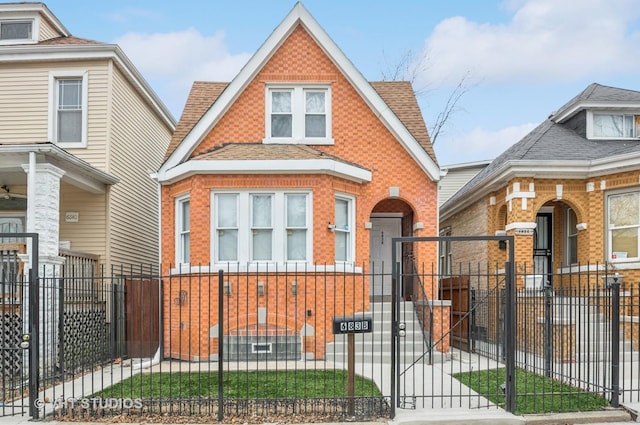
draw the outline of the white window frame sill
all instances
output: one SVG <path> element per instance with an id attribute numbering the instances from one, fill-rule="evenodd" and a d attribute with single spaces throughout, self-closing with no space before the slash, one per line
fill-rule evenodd
<path id="1" fill-rule="evenodd" d="M 352 264 L 346 263 L 341 263 L 325 265 L 321 265 L 302 262 L 274 263 L 252 263 L 239 265 L 238 263 L 228 262 L 230 263 L 215 263 L 211 265 L 195 266 L 188 264 L 184 264 L 170 269 L 169 274 L 174 275 L 205 273 L 216 273 L 221 270 L 226 273 L 262 272 L 265 273 L 298 273 L 302 274 L 309 273 L 331 273 L 336 272 L 362 274 L 363 270 L 362 267 L 357 267 Z"/>
<path id="2" fill-rule="evenodd" d="M 334 145 L 335 143 L 334 139 L 330 137 L 326 138 L 306 138 L 302 139 L 286 138 L 264 138 L 262 141 L 263 144 L 279 144 L 302 145 Z"/>

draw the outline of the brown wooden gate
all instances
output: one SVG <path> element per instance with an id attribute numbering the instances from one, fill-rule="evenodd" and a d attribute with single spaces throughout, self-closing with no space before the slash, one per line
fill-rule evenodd
<path id="1" fill-rule="evenodd" d="M 150 358 L 154 356 L 159 347 L 160 325 L 159 309 L 160 293 L 160 284 L 158 280 L 127 278 L 125 282 L 126 339 L 129 357 L 134 358 Z"/>
<path id="2" fill-rule="evenodd" d="M 470 281 L 468 276 L 452 276 L 454 277 L 442 278 L 440 282 L 440 300 L 451 300 L 451 332 L 450 334 L 452 346 L 468 352 L 470 347 L 470 319 L 469 315 L 470 307 Z"/>

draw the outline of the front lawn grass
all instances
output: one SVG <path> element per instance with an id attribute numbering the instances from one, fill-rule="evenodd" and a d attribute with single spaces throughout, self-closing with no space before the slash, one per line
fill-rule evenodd
<path id="1" fill-rule="evenodd" d="M 340 370 L 304 370 L 300 371 L 270 371 L 224 372 L 223 391 L 225 398 L 251 399 L 270 398 L 330 398 L 347 396 L 347 372 Z M 218 374 L 213 372 L 193 373 L 166 373 L 139 374 L 94 394 L 94 397 L 111 398 L 183 398 L 202 397 L 213 398 L 217 397 Z M 355 375 L 355 396 L 374 397 L 381 396 L 380 391 L 372 380 Z"/>
<path id="2" fill-rule="evenodd" d="M 518 368 L 515 375 L 516 379 L 516 414 L 533 414 L 599 410 L 610 405 L 607 399 L 597 394 L 586 392 L 578 388 Z M 498 369 L 482 370 L 455 374 L 454 377 L 486 398 L 504 408 L 505 398 L 500 386 L 505 380 L 505 368 Z"/>

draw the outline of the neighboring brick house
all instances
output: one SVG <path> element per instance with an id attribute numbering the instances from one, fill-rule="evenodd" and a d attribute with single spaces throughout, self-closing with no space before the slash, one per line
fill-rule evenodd
<path id="1" fill-rule="evenodd" d="M 547 275 L 554 288 L 571 285 L 567 277 L 569 272 L 589 273 L 614 267 L 624 278 L 625 283 L 639 282 L 640 273 L 640 92 L 595 84 L 591 84 L 517 143 L 510 147 L 457 192 L 440 209 L 440 231 L 455 235 L 514 235 L 517 272 L 537 275 L 533 280 L 517 279 L 517 285 L 539 288 Z M 477 244 L 471 252 L 468 245 L 451 246 L 451 251 L 443 256 L 450 264 L 504 264 L 507 250 L 501 250 L 497 242 Z"/>
<path id="2" fill-rule="evenodd" d="M 216 344 L 210 344 L 210 330 L 217 324 L 217 303 L 192 277 L 197 274 L 224 270 L 236 296 L 234 274 L 250 274 L 259 286 L 258 272 L 271 275 L 269 284 L 283 289 L 291 284 L 282 273 L 295 271 L 298 276 L 323 276 L 324 286 L 341 299 L 341 312 L 319 299 L 313 301 L 317 314 L 314 346 L 305 350 L 320 358 L 330 334 L 329 326 L 332 315 L 367 310 L 370 300 L 390 298 L 391 278 L 374 287 L 366 277 L 371 264 L 386 265 L 385 272 L 390 273 L 390 241 L 393 236 L 437 235 L 437 182 L 440 170 L 410 82 L 368 83 L 301 4 L 297 4 L 230 84 L 195 82 L 157 178 L 162 186 L 162 271 L 173 276 L 165 296 L 165 353 L 185 359 L 215 358 Z M 249 312 L 235 328 L 253 325 L 257 319 L 268 326 L 277 320 L 271 297 L 276 291 L 270 291 L 259 312 Z M 207 318 L 170 309 L 180 289 L 189 287 L 184 305 L 195 305 L 195 299 L 210 312 Z M 298 333 L 305 322 L 305 310 L 286 305 L 286 322 L 276 324 L 288 332 Z M 436 247 L 415 245 L 404 250 L 418 261 L 432 264 L 436 258 Z M 353 287 L 341 288 L 344 275 L 356 276 Z M 237 298 L 256 296 L 250 291 Z M 344 290 L 356 295 L 346 299 Z M 236 309 L 247 309 L 245 302 Z"/>

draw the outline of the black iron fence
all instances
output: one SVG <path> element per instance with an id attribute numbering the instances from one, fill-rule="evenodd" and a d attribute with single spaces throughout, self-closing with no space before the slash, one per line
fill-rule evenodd
<path id="1" fill-rule="evenodd" d="M 3 372 L 2 407 L 36 403 L 39 418 L 49 415 L 84 418 L 114 415 L 198 415 L 227 420 L 258 416 L 274 420 L 283 415 L 302 415 L 337 420 L 390 417 L 394 402 L 406 409 L 455 407 L 478 408 L 506 408 L 506 360 L 509 354 L 515 359 L 514 412 L 583 410 L 587 402 L 592 408 L 640 401 L 640 295 L 638 282 L 630 280 L 606 282 L 604 268 L 594 265 L 539 279 L 523 270 L 515 276 L 515 304 L 507 301 L 505 269 L 441 276 L 433 269 L 418 266 L 394 281 L 390 269 L 366 266 L 337 271 L 334 266 L 318 266 L 296 269 L 228 267 L 223 272 L 206 267 L 166 270 L 151 266 L 104 269 L 68 277 L 48 266 L 38 271 L 38 334 L 31 349 L 38 351 L 37 363 L 26 362 L 27 353 L 14 350 L 24 327 L 11 319 L 16 311 L 24 312 L 23 300 L 12 311 L 5 301 L 0 332 L 16 336 L 3 342 Z M 372 300 L 369 294 L 385 292 L 371 286 L 391 284 L 408 286 L 402 292 L 408 295 L 396 305 L 398 322 L 393 320 L 391 302 L 383 296 Z M 21 279 L 2 280 L 0 287 L 25 295 Z M 29 393 L 29 366 L 39 376 L 37 391 Z M 392 391 L 394 369 L 400 372 L 397 392 Z M 504 319 L 510 314 L 515 325 L 511 333 Z M 398 340 L 399 353 L 391 352 L 391 338 Z"/>

